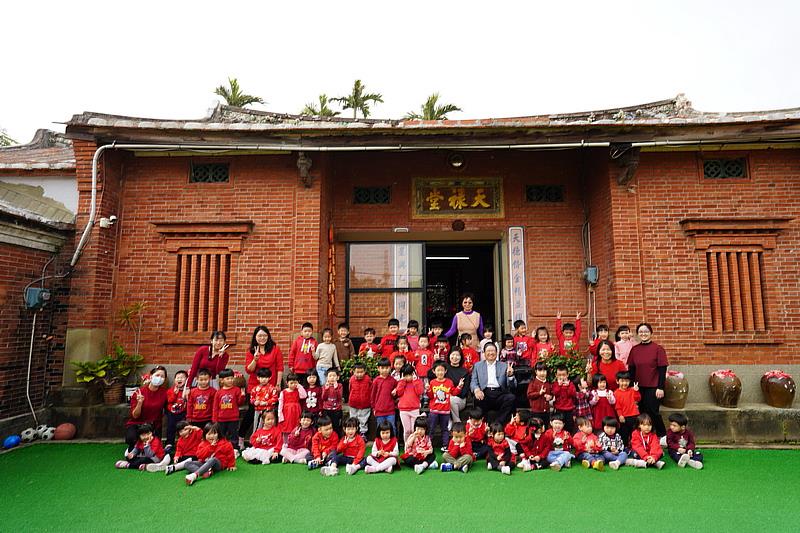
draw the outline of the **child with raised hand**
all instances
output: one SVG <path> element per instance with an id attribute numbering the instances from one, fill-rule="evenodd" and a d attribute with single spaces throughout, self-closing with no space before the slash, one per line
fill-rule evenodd
<path id="1" fill-rule="evenodd" d="M 529 423 L 530 415 L 529 411 L 521 409 L 516 409 L 514 414 L 509 422 L 505 427 L 504 430 L 506 436 L 511 442 L 515 446 L 519 449 L 518 444 L 529 437 Z"/>
<path id="2" fill-rule="evenodd" d="M 525 471 L 538 470 L 547 467 L 546 459 L 547 455 L 545 448 L 545 441 L 543 437 L 545 430 L 544 422 L 540 418 L 532 417 L 529 421 L 529 427 L 528 438 L 521 442 L 521 450 L 519 445 L 518 447 L 521 457 L 519 465 Z"/>
<path id="3" fill-rule="evenodd" d="M 322 397 L 323 389 L 319 382 L 319 376 L 314 372 L 307 375 L 306 398 L 302 399 L 303 409 L 311 414 L 312 420 L 315 420 L 322 412 Z"/>
<path id="4" fill-rule="evenodd" d="M 639 391 L 638 383 L 634 383 L 632 388 L 630 385 L 631 381 L 631 377 L 628 371 L 617 373 L 618 390 L 614 393 L 615 401 L 615 408 L 620 424 L 619 433 L 625 443 L 628 444 L 633 431 L 636 426 L 639 414 L 638 403 L 641 399 L 641 395 Z"/>
<path id="5" fill-rule="evenodd" d="M 338 435 L 333 431 L 333 427 L 331 419 L 324 415 L 317 419 L 317 426 L 318 430 L 312 438 L 311 458 L 307 463 L 309 471 L 327 464 L 331 454 L 336 451 L 339 440 Z"/>
<path id="6" fill-rule="evenodd" d="M 572 438 L 570 433 L 564 429 L 565 425 L 563 414 L 557 412 L 552 415 L 550 422 L 551 428 L 546 431 L 542 437 L 545 456 L 551 470 L 560 471 L 562 467 L 570 468 L 574 456 L 571 452 L 571 446 Z"/>
<path id="7" fill-rule="evenodd" d="M 692 431 L 687 427 L 688 423 L 688 418 L 682 413 L 673 413 L 669 415 L 669 426 L 666 437 L 668 453 L 673 460 L 682 468 L 688 466 L 699 470 L 703 468 L 703 456 L 696 448 L 695 437 Z"/>
<path id="8" fill-rule="evenodd" d="M 622 437 L 616 432 L 620 422 L 613 416 L 607 416 L 602 420 L 603 428 L 603 432 L 599 434 L 599 440 L 603 458 L 607 461 L 610 468 L 616 471 L 622 465 L 627 463 L 628 454 L 625 449 L 624 443 Z"/>
<path id="9" fill-rule="evenodd" d="M 573 383 L 569 380 L 568 371 L 566 366 L 561 365 L 556 368 L 556 380 L 552 383 L 553 405 L 555 414 L 561 414 L 561 419 L 570 434 L 573 427 L 573 413 L 575 409 L 578 393 Z"/>
<path id="10" fill-rule="evenodd" d="M 368 424 L 371 412 L 370 405 L 370 399 L 371 379 L 367 374 L 366 364 L 358 362 L 353 367 L 353 374 L 350 378 L 349 383 L 349 395 L 348 402 L 350 409 L 350 415 L 359 420 L 359 431 L 362 437 L 366 440 L 368 428 Z"/>
<path id="11" fill-rule="evenodd" d="M 462 366 L 469 372 L 471 372 L 474 365 L 481 359 L 478 353 L 471 345 L 472 339 L 472 335 L 468 333 L 465 333 L 460 336 L 459 341 L 460 350 L 462 354 Z"/>
<path id="12" fill-rule="evenodd" d="M 366 457 L 366 461 L 367 465 L 364 470 L 366 474 L 382 472 L 392 473 L 393 469 L 399 465 L 398 461 L 399 453 L 397 438 L 393 437 L 392 427 L 387 421 L 383 421 L 377 428 L 378 438 L 375 439 L 370 455 Z"/>
<path id="13" fill-rule="evenodd" d="M 515 459 L 516 455 L 514 446 L 506 436 L 502 424 L 497 421 L 490 426 L 489 450 L 487 456 L 487 470 L 497 470 L 506 475 L 511 475 L 511 469 L 515 466 Z"/>
<path id="14" fill-rule="evenodd" d="M 154 435 L 153 425 L 146 423 L 140 425 L 138 429 L 138 439 L 134 447 L 126 451 L 124 460 L 117 461 L 115 465 L 117 469 L 137 469 L 143 472 L 148 465 L 155 464 L 165 467 L 170 463 L 170 455 L 165 453 L 160 439 Z"/>
<path id="15" fill-rule="evenodd" d="M 317 346 L 313 356 L 316 363 L 316 369 L 320 383 L 324 383 L 328 374 L 328 370 L 335 368 L 339 368 L 340 364 L 337 352 L 336 346 L 333 341 L 333 332 L 331 328 L 324 328 L 322 331 L 322 341 Z"/>
<path id="16" fill-rule="evenodd" d="M 585 468 L 592 468 L 599 471 L 604 471 L 604 461 L 600 444 L 599 438 L 594 434 L 591 421 L 584 417 L 578 417 L 576 421 L 579 430 L 573 438 L 573 445 L 575 449 L 575 454 Z"/>
<path id="17" fill-rule="evenodd" d="M 450 346 L 447 338 L 442 336 L 444 330 L 442 322 L 439 320 L 434 320 L 431 324 L 430 329 L 428 333 L 431 346 L 435 347 L 434 351 L 435 353 L 437 348 L 440 348 L 442 357 L 446 357 L 450 350 Z M 439 343 L 443 341 L 443 345 Z"/>
<path id="18" fill-rule="evenodd" d="M 373 357 L 379 353 L 379 345 L 374 342 L 376 335 L 375 329 L 371 327 L 364 328 L 364 337 L 365 341 L 360 345 L 358 353 L 361 355 L 368 357 Z"/>
<path id="19" fill-rule="evenodd" d="M 434 346 L 433 353 L 433 361 L 446 361 L 450 352 L 450 348 L 449 344 L 445 338 L 441 338 L 436 340 L 436 342 L 431 344 Z"/>
<path id="20" fill-rule="evenodd" d="M 596 432 L 603 429 L 603 421 L 607 416 L 616 417 L 616 412 L 614 407 L 616 400 L 613 392 L 607 388 L 607 378 L 602 374 L 594 374 L 592 377 L 592 388 L 589 401 L 591 407 L 593 428 Z"/>
<path id="21" fill-rule="evenodd" d="M 485 422 L 483 413 L 480 408 L 474 407 L 469 411 L 468 418 L 466 425 L 466 435 L 470 440 L 472 446 L 473 452 L 477 459 L 485 458 L 488 453 L 489 449 L 487 442 L 489 430 L 489 425 Z"/>
<path id="22" fill-rule="evenodd" d="M 409 364 L 405 364 L 401 370 L 402 378 L 398 383 L 395 392 L 398 401 L 397 405 L 399 410 L 400 419 L 403 427 L 403 441 L 407 440 L 409 435 L 413 432 L 415 419 L 420 416 L 421 399 L 424 393 L 424 388 L 423 381 L 417 377 L 413 367 Z"/>
<path id="23" fill-rule="evenodd" d="M 590 353 L 594 357 L 598 357 L 598 347 L 600 342 L 605 341 L 609 342 L 613 349 L 613 343 L 609 340 L 609 336 L 610 332 L 608 325 L 604 324 L 601 324 L 597 326 L 595 339 L 590 343 L 589 348 Z"/>
<path id="24" fill-rule="evenodd" d="M 212 420 L 217 425 L 223 440 L 230 441 L 238 453 L 239 440 L 238 436 L 239 426 L 239 408 L 245 401 L 245 394 L 240 388 L 234 385 L 234 373 L 232 369 L 227 368 L 220 371 L 218 375 L 221 387 L 214 396 Z"/>
<path id="25" fill-rule="evenodd" d="M 550 402 L 553 398 L 552 389 L 552 385 L 547 379 L 547 375 L 548 371 L 545 363 L 540 361 L 535 364 L 534 369 L 535 376 L 528 385 L 527 396 L 529 401 L 531 417 L 540 418 L 546 428 L 549 423 L 550 413 Z"/>
<path id="26" fill-rule="evenodd" d="M 317 342 L 313 335 L 313 323 L 306 322 L 301 325 L 300 335 L 293 342 L 290 348 L 288 356 L 288 365 L 290 371 L 298 376 L 302 384 L 307 383 L 307 376 L 315 372 L 315 365 L 314 356 L 317 346 Z"/>
<path id="27" fill-rule="evenodd" d="M 455 469 L 467 473 L 471 465 L 475 459 L 470 441 L 466 436 L 466 428 L 464 424 L 460 422 L 456 422 L 452 424 L 451 433 L 451 439 L 448 445 L 447 451 L 443 453 L 441 468 L 441 472 L 447 472 Z"/>
<path id="28" fill-rule="evenodd" d="M 277 460 L 279 456 L 279 452 L 282 446 L 283 438 L 281 431 L 275 424 L 275 413 L 272 411 L 263 411 L 263 418 L 261 427 L 254 432 L 250 438 L 250 447 L 246 448 L 242 453 L 242 458 L 252 464 L 269 464 Z"/>
<path id="29" fill-rule="evenodd" d="M 202 368 L 197 373 L 197 387 L 192 388 L 189 394 L 187 404 L 187 421 L 196 426 L 201 428 L 212 421 L 214 398 L 217 390 L 211 386 L 211 378 L 209 370 Z"/>
<path id="30" fill-rule="evenodd" d="M 516 346 L 513 335 L 507 334 L 503 338 L 503 346 L 498 355 L 498 359 L 503 362 L 514 364 L 518 363 L 519 359 L 521 358 Z"/>
<path id="31" fill-rule="evenodd" d="M 259 384 L 252 388 L 250 395 L 250 399 L 255 411 L 253 423 L 254 430 L 260 429 L 263 423 L 263 415 L 265 411 L 274 410 L 279 402 L 279 389 L 270 383 L 272 371 L 266 367 L 256 369 L 256 374 Z"/>
<path id="32" fill-rule="evenodd" d="M 214 473 L 224 470 L 236 471 L 234 449 L 232 443 L 223 437 L 219 424 L 208 424 L 205 428 L 205 439 L 197 447 L 198 460 L 189 462 L 184 465 L 185 469 L 190 472 L 185 478 L 186 484 L 191 485 L 200 479 L 206 479 Z"/>
<path id="33" fill-rule="evenodd" d="M 444 362 L 438 361 L 434 365 L 433 370 L 436 377 L 429 382 L 428 396 L 430 400 L 430 411 L 428 417 L 428 433 L 432 434 L 434 428 L 438 425 L 441 429 L 442 451 L 446 451 L 449 440 L 449 431 L 451 406 L 450 399 L 451 395 L 458 395 L 464 385 L 464 378 L 462 378 L 457 385 L 454 385 L 450 379 L 445 377 L 446 371 L 446 366 Z"/>
<path id="34" fill-rule="evenodd" d="M 314 432 L 313 425 L 313 416 L 309 411 L 304 411 L 301 415 L 299 425 L 286 437 L 286 442 L 280 450 L 280 454 L 283 463 L 294 463 L 307 464 L 312 458 L 311 451 Z"/>
<path id="35" fill-rule="evenodd" d="M 660 440 L 656 433 L 652 432 L 652 420 L 648 414 L 640 414 L 638 418 L 638 429 L 634 430 L 631 436 L 631 447 L 632 451 L 631 458 L 626 463 L 640 468 L 653 467 L 658 469 L 662 469 L 665 463 L 661 459 L 663 455 L 663 451 L 660 445 Z"/>
<path id="36" fill-rule="evenodd" d="M 339 372 L 332 368 L 327 371 L 326 381 L 322 391 L 321 401 L 324 415 L 332 422 L 334 430 L 339 437 L 342 432 L 341 426 L 343 414 L 342 408 L 343 404 L 343 390 L 342 385 L 338 383 L 339 377 Z"/>
<path id="37" fill-rule="evenodd" d="M 412 466 L 417 474 L 422 474 L 427 468 L 438 469 L 438 464 L 435 459 L 433 445 L 427 431 L 427 422 L 426 417 L 418 417 L 414 424 L 414 431 L 405 442 L 404 452 L 400 457 L 407 465 Z"/>
<path id="38" fill-rule="evenodd" d="M 202 429 L 184 420 L 178 423 L 176 428 L 178 436 L 174 458 L 174 464 L 170 465 L 166 465 L 163 469 L 166 475 L 170 475 L 178 470 L 182 470 L 187 463 L 191 461 L 197 460 L 198 448 L 204 437 Z M 163 470 L 158 464 L 147 465 L 147 470 L 153 472 Z"/>
<path id="39" fill-rule="evenodd" d="M 167 421 L 166 448 L 169 452 L 175 444 L 175 439 L 178 423 L 185 420 L 187 412 L 187 402 L 184 393 L 188 377 L 188 373 L 184 370 L 179 370 L 175 373 L 173 386 L 167 392 L 167 406 L 166 413 Z"/>
<path id="40" fill-rule="evenodd" d="M 570 351 L 579 349 L 580 336 L 581 330 L 581 319 L 582 313 L 578 312 L 575 319 L 575 323 L 564 323 L 562 326 L 561 316 L 561 312 L 559 311 L 556 318 L 556 333 L 558 340 L 560 353 L 563 355 Z"/>
<path id="41" fill-rule="evenodd" d="M 541 326 L 536 329 L 534 341 L 533 352 L 535 361 L 541 361 L 545 359 L 555 352 L 556 348 L 554 344 L 550 339 L 549 331 L 546 326 Z"/>
<path id="42" fill-rule="evenodd" d="M 321 474 L 327 476 L 338 475 L 338 467 L 344 465 L 348 475 L 352 475 L 365 466 L 366 462 L 364 457 L 366 449 L 365 440 L 358 434 L 359 426 L 359 421 L 354 417 L 350 417 L 344 423 L 344 436 L 338 443 L 335 450 L 330 456 L 328 466 L 321 468 Z"/>

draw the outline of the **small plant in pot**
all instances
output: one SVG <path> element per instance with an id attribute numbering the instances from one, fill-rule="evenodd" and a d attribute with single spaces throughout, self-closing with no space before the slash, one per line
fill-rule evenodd
<path id="1" fill-rule="evenodd" d="M 136 371 L 144 366 L 144 358 L 140 355 L 127 353 L 121 345 L 115 342 L 113 352 L 97 361 L 91 361 L 71 362 L 76 372 L 76 379 L 78 383 L 85 383 L 90 387 L 99 385 L 103 389 L 104 402 L 109 405 L 122 403 L 124 396 L 124 389 L 125 383 Z"/>

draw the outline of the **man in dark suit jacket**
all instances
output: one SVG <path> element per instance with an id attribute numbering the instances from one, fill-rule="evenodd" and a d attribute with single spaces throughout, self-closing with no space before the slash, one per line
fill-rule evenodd
<path id="1" fill-rule="evenodd" d="M 472 371 L 471 388 L 478 405 L 487 416 L 490 410 L 495 410 L 497 414 L 494 420 L 505 424 L 509 421 L 515 402 L 515 396 L 509 389 L 516 387 L 513 368 L 504 362 L 497 360 L 497 347 L 492 343 L 487 343 L 484 349 L 485 360 L 475 364 Z"/>

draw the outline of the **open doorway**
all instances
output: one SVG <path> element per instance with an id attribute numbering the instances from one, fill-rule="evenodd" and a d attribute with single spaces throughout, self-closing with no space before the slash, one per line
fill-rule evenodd
<path id="1" fill-rule="evenodd" d="M 430 325 L 434 320 L 441 320 L 446 331 L 454 315 L 462 309 L 459 300 L 462 293 L 470 292 L 475 295 L 475 310 L 481 314 L 484 325 L 491 324 L 497 329 L 498 324 L 495 279 L 497 273 L 495 247 L 495 243 L 467 244 L 444 244 L 427 242 L 425 248 L 426 325 Z"/>

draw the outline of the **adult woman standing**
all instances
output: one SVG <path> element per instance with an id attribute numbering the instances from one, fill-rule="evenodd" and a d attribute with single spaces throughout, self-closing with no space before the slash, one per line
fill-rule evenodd
<path id="1" fill-rule="evenodd" d="M 227 367 L 229 356 L 227 352 L 226 336 L 223 331 L 215 331 L 211 333 L 210 341 L 210 345 L 206 345 L 199 348 L 194 355 L 187 381 L 187 386 L 184 392 L 184 397 L 188 397 L 189 389 L 193 386 L 193 382 L 199 370 L 205 368 L 211 375 L 212 380 L 216 380 L 218 372 Z"/>
<path id="2" fill-rule="evenodd" d="M 126 424 L 126 432 L 125 439 L 129 451 L 135 446 L 139 438 L 138 431 L 139 426 L 146 423 L 152 425 L 156 436 L 160 436 L 164 412 L 167 402 L 167 388 L 166 382 L 167 372 L 164 366 L 156 366 L 151 371 L 149 377 L 137 391 L 132 395 L 130 406 L 130 416 Z"/>
<path id="3" fill-rule="evenodd" d="M 638 384 L 642 399 L 639 405 L 642 412 L 648 414 L 652 418 L 654 429 L 659 437 L 666 435 L 666 431 L 664 423 L 659 412 L 661 401 L 664 396 L 664 387 L 668 363 L 667 357 L 664 348 L 652 341 L 652 327 L 647 323 L 642 323 L 637 326 L 636 331 L 640 341 L 638 345 L 632 347 L 627 362 L 633 381 Z"/>
<path id="4" fill-rule="evenodd" d="M 450 353 L 446 372 L 446 376 L 456 385 L 463 378 L 465 383 L 469 383 L 471 379 L 470 373 L 462 365 L 463 356 L 460 350 L 454 348 Z M 469 392 L 469 387 L 464 385 L 459 395 L 450 395 L 451 411 L 451 418 L 452 422 L 461 422 L 460 413 L 466 406 L 466 399 Z"/>
<path id="5" fill-rule="evenodd" d="M 464 293 L 461 298 L 462 310 L 454 316 L 449 330 L 443 334 L 448 339 L 457 334 L 460 337 L 463 333 L 468 333 L 472 336 L 471 343 L 471 348 L 478 349 L 483 333 L 483 322 L 480 313 L 473 310 L 474 300 L 474 295 L 471 293 Z"/>
<path id="6" fill-rule="evenodd" d="M 282 382 L 284 363 L 282 353 L 274 341 L 267 327 L 262 325 L 255 328 L 249 348 L 246 354 L 245 369 L 249 375 L 246 389 L 248 410 L 247 414 L 240 425 L 239 436 L 243 440 L 252 427 L 255 410 L 253 404 L 249 402 L 249 395 L 251 391 L 258 383 L 258 379 L 256 375 L 257 370 L 261 368 L 268 368 L 271 372 L 270 383 L 279 387 Z"/>

